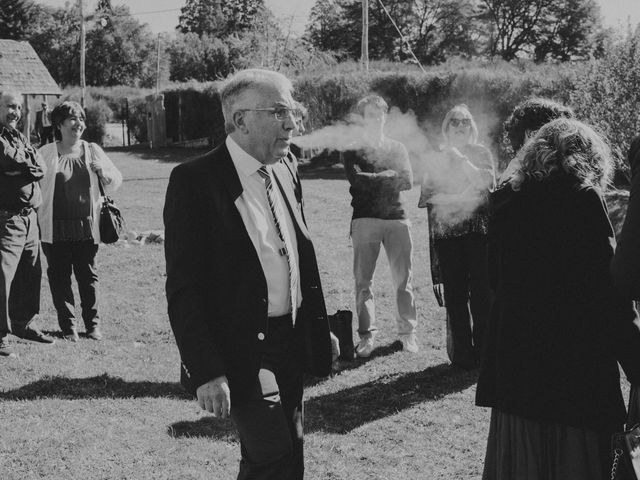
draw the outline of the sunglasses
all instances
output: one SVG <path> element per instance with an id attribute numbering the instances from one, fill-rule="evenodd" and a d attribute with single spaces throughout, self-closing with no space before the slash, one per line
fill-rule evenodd
<path id="1" fill-rule="evenodd" d="M 471 125 L 471 119 L 467 118 L 461 118 L 463 119 L 455 118 L 451 118 L 450 121 L 450 125 L 454 127 L 457 127 L 461 125 L 466 127 Z"/>

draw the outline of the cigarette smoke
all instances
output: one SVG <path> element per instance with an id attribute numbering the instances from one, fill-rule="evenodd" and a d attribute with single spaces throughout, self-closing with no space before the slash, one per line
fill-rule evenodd
<path id="1" fill-rule="evenodd" d="M 408 152 L 414 175 L 414 182 L 423 183 L 432 179 L 445 179 L 451 175 L 451 162 L 446 160 L 446 154 L 435 150 L 427 136 L 428 129 L 434 127 L 426 123 L 420 125 L 413 110 L 403 113 L 396 107 L 392 107 L 388 113 L 384 129 L 384 135 L 403 144 Z M 351 114 L 343 120 L 301 136 L 294 137 L 291 141 L 303 149 L 344 151 L 363 148 L 368 145 L 366 139 L 366 129 L 358 115 Z M 433 205 L 433 211 L 442 221 L 451 224 L 468 219 L 486 199 L 479 189 L 462 185 L 457 193 L 462 194 L 459 201 L 452 205 Z M 454 193 L 451 185 L 442 186 L 442 181 L 434 183 L 443 187 L 441 191 L 435 190 L 434 193 Z M 440 131 L 432 133 L 431 138 L 437 138 Z M 484 121 L 488 120 L 487 115 L 482 115 Z"/>

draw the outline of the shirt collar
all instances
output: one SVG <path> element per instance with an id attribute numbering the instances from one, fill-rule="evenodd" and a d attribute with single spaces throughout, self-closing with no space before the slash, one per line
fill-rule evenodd
<path id="1" fill-rule="evenodd" d="M 226 145 L 237 171 L 248 177 L 256 173 L 259 168 L 264 165 L 245 151 L 239 146 L 231 136 L 227 136 L 225 141 Z"/>

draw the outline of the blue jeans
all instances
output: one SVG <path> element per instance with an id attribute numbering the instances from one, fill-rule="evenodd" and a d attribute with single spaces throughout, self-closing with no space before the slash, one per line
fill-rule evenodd
<path id="1" fill-rule="evenodd" d="M 0 211 L 0 339 L 10 333 L 21 335 L 39 312 L 41 279 L 41 263 L 38 225 L 35 210 L 27 215 L 13 215 Z"/>

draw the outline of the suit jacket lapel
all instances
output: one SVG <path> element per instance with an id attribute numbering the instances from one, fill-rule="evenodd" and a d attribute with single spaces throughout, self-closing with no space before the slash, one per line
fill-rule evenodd
<path id="1" fill-rule="evenodd" d="M 243 191 L 239 176 L 225 143 L 222 143 L 220 147 L 218 147 L 218 153 L 219 157 L 213 161 L 219 162 L 219 172 L 215 172 L 219 174 L 223 180 L 222 184 L 225 186 L 231 197 L 234 203 L 241 195 Z"/>
<path id="2" fill-rule="evenodd" d="M 291 175 L 286 166 L 277 163 L 272 170 L 278 186 L 282 194 L 288 209 L 293 218 L 294 223 L 299 229 L 305 238 L 310 239 L 309 233 L 300 211 L 297 207 L 298 205 L 293 188 L 293 183 L 291 179 Z"/>

